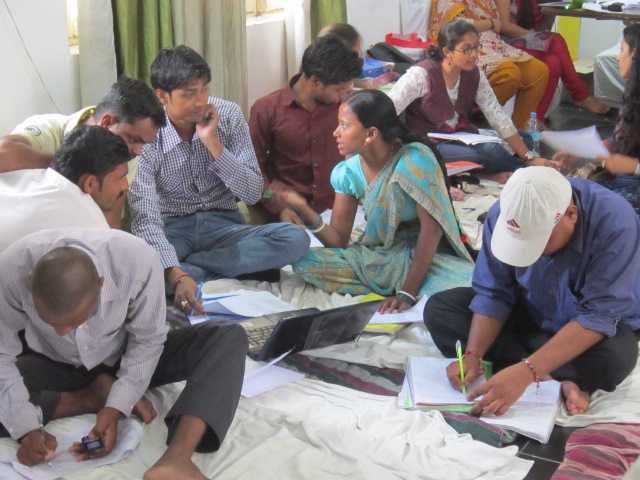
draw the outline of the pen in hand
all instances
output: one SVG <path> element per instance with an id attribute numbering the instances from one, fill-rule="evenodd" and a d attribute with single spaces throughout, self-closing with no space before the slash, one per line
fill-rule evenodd
<path id="1" fill-rule="evenodd" d="M 466 395 L 466 387 L 464 381 L 465 376 L 464 372 L 464 368 L 463 355 L 461 341 L 457 340 L 455 345 L 457 358 L 459 369 L 460 379 L 462 391 L 463 394 Z"/>

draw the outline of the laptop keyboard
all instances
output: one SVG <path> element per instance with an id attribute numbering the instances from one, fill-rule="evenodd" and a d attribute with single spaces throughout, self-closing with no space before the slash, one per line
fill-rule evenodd
<path id="1" fill-rule="evenodd" d="M 249 344 L 249 352 L 256 352 L 261 350 L 270 336 L 274 328 L 274 325 L 268 325 L 266 326 L 248 329 L 246 331 Z"/>

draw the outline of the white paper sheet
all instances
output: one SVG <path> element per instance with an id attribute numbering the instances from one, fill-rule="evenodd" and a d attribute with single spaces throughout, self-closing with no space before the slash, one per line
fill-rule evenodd
<path id="1" fill-rule="evenodd" d="M 263 315 L 288 311 L 296 309 L 294 305 L 284 302 L 274 295 L 265 291 L 258 291 L 241 290 L 230 292 L 226 294 L 203 296 L 203 304 L 206 314 L 204 315 L 189 315 L 190 324 L 196 324 L 210 319 L 210 316 L 223 315 L 240 318 L 249 318 Z"/>
<path id="2" fill-rule="evenodd" d="M 376 311 L 369 322 L 369 325 L 382 324 L 405 323 L 416 323 L 423 322 L 423 316 L 424 308 L 428 299 L 428 296 L 423 296 L 414 306 L 404 312 L 396 313 L 388 313 L 382 314 Z"/>
<path id="3" fill-rule="evenodd" d="M 253 397 L 272 390 L 284 385 L 303 379 L 306 375 L 274 365 L 291 353 L 291 350 L 276 358 L 254 369 L 245 372 L 241 393 L 241 395 L 248 398 Z"/>
<path id="4" fill-rule="evenodd" d="M 450 133 L 452 134 L 433 132 L 427 133 L 430 138 L 453 141 L 457 141 L 469 145 L 475 145 L 485 143 L 502 143 L 502 139 L 492 135 L 486 135 L 464 132 Z"/>
<path id="5" fill-rule="evenodd" d="M 567 131 L 554 131 L 546 130 L 541 133 L 541 141 L 545 143 L 556 151 L 568 153 L 579 158 L 590 159 L 594 159 L 599 156 L 608 156 L 609 152 L 597 131 L 595 126 L 591 126 L 583 129 Z"/>
<path id="6" fill-rule="evenodd" d="M 72 419 L 76 421 L 72 429 L 66 431 L 62 434 L 58 434 L 54 431 L 50 432 L 55 435 L 58 443 L 57 451 L 52 461 L 46 464 L 29 467 L 21 464 L 14 458 L 0 458 L 0 473 L 11 470 L 15 475 L 11 478 L 34 480 L 52 480 L 64 477 L 70 474 L 83 471 L 89 472 L 98 467 L 116 463 L 122 461 L 137 448 L 143 436 L 143 428 L 140 422 L 132 418 L 120 420 L 118 424 L 118 440 L 114 449 L 109 455 L 104 457 L 78 462 L 68 450 L 74 442 L 78 441 L 93 428 L 93 423 L 90 419 L 96 419 L 92 416 L 85 419 L 80 417 Z"/>

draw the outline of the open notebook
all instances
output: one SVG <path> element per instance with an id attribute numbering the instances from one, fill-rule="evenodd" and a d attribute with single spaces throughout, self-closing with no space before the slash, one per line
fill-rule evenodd
<path id="1" fill-rule="evenodd" d="M 412 409 L 434 409 L 445 411 L 468 412 L 473 404 L 460 392 L 451 387 L 445 373 L 447 365 L 454 359 L 444 359 L 429 357 L 409 357 L 403 387 L 398 397 L 398 404 L 401 408 Z M 484 421 L 513 431 L 547 444 L 553 428 L 559 405 L 560 389 L 559 382 L 551 380 L 540 383 L 539 389 L 534 385 L 530 385 L 520 399 L 502 416 L 492 416 L 480 417 Z M 477 384 L 484 382 L 481 378 Z M 473 385 L 469 391 L 477 385 Z"/>

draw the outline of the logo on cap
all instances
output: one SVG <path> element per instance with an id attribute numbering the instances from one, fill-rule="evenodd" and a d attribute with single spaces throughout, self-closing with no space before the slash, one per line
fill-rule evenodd
<path id="1" fill-rule="evenodd" d="M 562 218 L 562 214 L 558 212 L 558 213 L 555 214 L 554 220 L 554 224 L 558 224 L 561 218 Z"/>
<path id="2" fill-rule="evenodd" d="M 506 222 L 508 229 L 515 233 L 520 233 L 520 227 L 516 220 L 515 219 L 511 219 Z"/>

